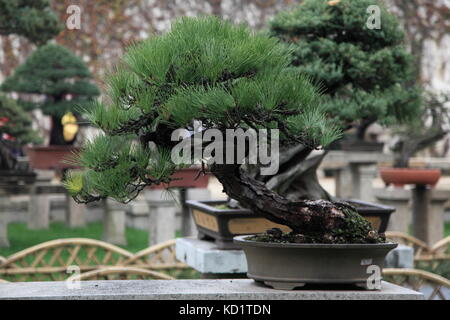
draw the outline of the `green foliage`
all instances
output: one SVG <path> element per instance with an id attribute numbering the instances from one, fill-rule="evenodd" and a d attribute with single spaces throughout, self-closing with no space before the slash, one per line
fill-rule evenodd
<path id="1" fill-rule="evenodd" d="M 110 196 L 122 201 L 130 200 L 143 186 L 172 181 L 170 177 L 180 167 L 171 162 L 170 157 L 172 130 L 182 127 L 190 128 L 195 120 L 201 120 L 205 129 L 214 128 L 223 131 L 228 128 L 280 128 L 281 143 L 301 142 L 314 147 L 327 144 L 339 137 L 340 133 L 326 116 L 326 110 L 320 105 L 319 90 L 311 84 L 308 78 L 286 69 L 290 62 L 291 50 L 277 40 L 264 34 L 255 34 L 242 25 L 236 26 L 215 17 L 180 18 L 165 35 L 153 37 L 128 49 L 116 72 L 108 78 L 108 98 L 105 103 L 97 103 L 88 113 L 88 118 L 105 132 L 106 136 L 101 136 L 88 145 L 78 159 L 86 170 L 83 176 L 83 187 L 81 191 L 73 186 L 72 191 L 78 200 L 85 201 Z M 129 147 L 132 137 L 139 138 L 141 146 L 134 148 Z M 153 149 L 148 147 L 149 141 L 155 144 Z M 115 139 L 130 139 L 124 142 Z"/>
<path id="2" fill-rule="evenodd" d="M 62 27 L 55 14 L 51 10 L 49 0 L 0 0 L 0 35 L 5 35 L 16 34 L 27 38 L 34 43 L 40 45 L 44 44 L 50 39 L 56 36 L 62 29 Z"/>
<path id="3" fill-rule="evenodd" d="M 4 96 L 0 95 L 0 170 L 14 170 L 16 163 L 16 156 L 22 146 L 28 143 L 38 143 L 42 140 L 39 137 L 38 133 L 31 128 L 32 122 L 31 118 L 15 101 Z"/>
<path id="4" fill-rule="evenodd" d="M 60 117 L 69 111 L 75 112 L 81 107 L 85 106 L 95 97 L 99 95 L 99 91 L 97 87 L 89 81 L 92 76 L 85 64 L 69 50 L 61 46 L 53 44 L 49 44 L 40 47 L 30 55 L 26 61 L 16 69 L 13 75 L 6 79 L 0 88 L 3 91 L 42 95 L 46 98 L 40 103 L 23 103 L 29 108 L 41 108 L 46 114 Z"/>
<path id="5" fill-rule="evenodd" d="M 36 131 L 31 129 L 32 123 L 32 119 L 15 101 L 4 96 L 0 95 L 0 140 L 6 136 L 10 137 L 9 142 L 17 147 L 22 146 L 28 143 L 37 143 L 41 141 Z"/>
<path id="6" fill-rule="evenodd" d="M 329 5 L 327 0 L 305 0 L 303 3 L 277 15 L 270 24 L 271 33 L 289 44 L 293 51 L 291 62 L 293 68 L 308 75 L 318 83 L 322 84 L 325 94 L 324 98 L 327 111 L 343 128 L 353 124 L 360 119 L 379 120 L 386 125 L 411 119 L 417 116 L 420 103 L 420 91 L 410 84 L 414 83 L 413 74 L 412 58 L 403 45 L 404 35 L 396 18 L 386 10 L 385 6 L 380 1 L 368 0 L 343 0 L 334 5 Z M 367 24 L 369 14 L 366 9 L 372 5 L 377 5 L 381 10 L 381 29 L 368 29 Z"/>

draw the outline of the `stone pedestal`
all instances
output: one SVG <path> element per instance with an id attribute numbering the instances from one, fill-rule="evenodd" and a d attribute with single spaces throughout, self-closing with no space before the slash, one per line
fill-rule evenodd
<path id="1" fill-rule="evenodd" d="M 81 281 L 79 290 L 69 287 L 65 281 L 27 282 L 1 284 L 0 300 L 23 299 L 84 300 L 187 300 L 260 300 L 269 305 L 271 300 L 415 300 L 424 300 L 423 294 L 418 292 L 383 281 L 380 290 L 355 290 L 341 289 L 325 290 L 309 289 L 288 291 L 271 289 L 256 283 L 252 280 L 248 279 L 218 280 L 131 280 Z M 165 316 L 171 318 L 180 318 L 179 308 L 173 308 L 165 311 Z M 183 306 L 187 305 L 183 301 Z"/>
<path id="2" fill-rule="evenodd" d="M 104 212 L 103 223 L 104 227 L 102 240 L 106 242 L 118 245 L 126 245 L 127 241 L 126 240 L 125 232 L 126 228 L 125 221 L 125 215 L 126 205 L 122 204 L 111 199 L 106 199 L 108 200 L 103 200 L 104 206 Z"/>
<path id="3" fill-rule="evenodd" d="M 175 238 L 176 224 L 176 202 L 165 190 L 153 190 L 145 190 L 145 195 L 149 209 L 149 246 L 157 244 Z"/>
<path id="4" fill-rule="evenodd" d="M 228 279 L 230 274 L 236 274 L 237 278 L 241 274 L 246 274 L 247 270 L 247 263 L 245 255 L 242 250 L 224 250 L 218 249 L 217 245 L 214 242 L 201 240 L 194 238 L 177 238 L 176 243 L 176 255 L 177 259 L 185 263 L 196 270 L 209 277 L 214 274 L 218 277 L 223 276 Z"/>
<path id="5" fill-rule="evenodd" d="M 127 205 L 127 211 L 126 224 L 131 227 L 136 228 L 143 230 L 148 230 L 149 228 L 148 224 L 149 216 L 149 208 L 147 202 L 143 193 L 141 193 L 132 201 Z"/>
<path id="6" fill-rule="evenodd" d="M 9 247 L 10 245 L 8 238 L 8 229 L 9 217 L 10 201 L 8 197 L 9 196 L 0 195 L 0 247 Z"/>
<path id="7" fill-rule="evenodd" d="M 344 166 L 344 167 L 337 169 L 335 178 L 336 182 L 335 191 L 336 197 L 343 199 L 350 199 L 354 198 L 353 195 L 353 176 L 354 174 L 351 166 Z"/>
<path id="8" fill-rule="evenodd" d="M 86 224 L 86 205 L 84 204 L 80 204 L 76 203 L 72 197 L 68 194 L 66 194 L 66 222 L 68 226 L 72 228 L 79 227 L 84 227 Z"/>
<path id="9" fill-rule="evenodd" d="M 373 202 L 375 199 L 372 183 L 377 173 L 377 169 L 374 164 L 358 163 L 351 163 L 336 170 L 336 197 L 344 199 L 357 199 L 369 202 Z"/>
<path id="10" fill-rule="evenodd" d="M 413 226 L 413 232 L 414 236 L 422 240 L 430 246 L 443 238 L 444 232 L 444 204 L 450 197 L 450 191 L 434 190 L 427 186 L 417 185 L 412 190 Z"/>
<path id="11" fill-rule="evenodd" d="M 386 257 L 384 268 L 414 268 L 414 248 L 401 244 L 399 244 L 396 248 L 390 251 Z"/>
<path id="12" fill-rule="evenodd" d="M 412 216 L 410 204 L 411 196 L 411 191 L 401 188 L 388 187 L 390 188 L 375 189 L 375 194 L 377 201 L 384 205 L 393 207 L 397 210 L 390 215 L 389 223 L 387 229 L 389 231 L 398 231 L 408 233 L 410 225 L 412 221 Z"/>
<path id="13" fill-rule="evenodd" d="M 375 198 L 372 187 L 372 183 L 377 174 L 377 170 L 376 166 L 378 162 L 388 161 L 392 158 L 388 155 L 377 152 L 347 151 L 330 151 L 324 159 L 322 163 L 322 168 L 332 168 L 336 170 L 336 197 L 344 199 L 359 199 L 364 201 L 373 202 Z"/>
<path id="14" fill-rule="evenodd" d="M 377 169 L 376 165 L 372 164 L 362 164 L 357 166 L 354 170 L 356 173 L 353 178 L 354 179 L 353 184 L 353 198 L 354 198 L 369 202 L 373 202 L 375 199 L 373 184 L 373 180 L 377 177 Z"/>
<path id="15" fill-rule="evenodd" d="M 35 185 L 31 188 L 28 215 L 28 228 L 33 230 L 40 229 L 48 229 L 49 227 L 50 203 L 48 194 L 40 191 L 38 185 Z"/>

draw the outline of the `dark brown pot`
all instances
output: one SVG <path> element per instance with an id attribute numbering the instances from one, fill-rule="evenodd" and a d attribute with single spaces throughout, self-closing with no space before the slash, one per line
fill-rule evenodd
<path id="1" fill-rule="evenodd" d="M 226 204 L 228 201 L 202 201 L 188 200 L 186 203 L 190 209 L 198 230 L 200 239 L 211 239 L 215 241 L 220 249 L 239 249 L 239 246 L 233 242 L 233 237 L 240 235 L 244 235 L 262 233 L 268 229 L 276 227 L 281 229 L 286 232 L 291 230 L 289 227 L 272 222 L 262 216 L 256 214 L 248 209 L 220 209 L 215 206 Z M 374 229 L 376 229 L 380 232 L 385 232 L 391 213 L 395 211 L 395 208 L 365 202 L 356 200 L 351 200 L 348 202 L 355 206 L 359 213 L 372 223 Z"/>
<path id="2" fill-rule="evenodd" d="M 170 185 L 165 184 L 161 184 L 156 186 L 152 186 L 151 189 L 163 189 L 168 187 L 189 188 L 207 188 L 209 180 L 209 175 L 205 175 L 201 174 L 199 175 L 200 168 L 193 167 L 189 168 L 182 169 L 175 173 L 172 177 L 177 179 L 170 183 Z"/>
<path id="3" fill-rule="evenodd" d="M 368 270 L 368 266 L 375 265 L 379 267 L 380 275 L 383 267 L 385 258 L 389 251 L 398 245 L 393 243 L 379 244 L 302 244 L 280 243 L 269 243 L 246 240 L 247 236 L 238 236 L 233 239 L 245 251 L 248 267 L 248 277 L 276 289 L 292 290 L 307 284 L 356 284 L 366 288 L 368 278 L 372 275 L 373 271 Z"/>
<path id="4" fill-rule="evenodd" d="M 33 169 L 53 170 L 58 169 L 76 168 L 76 166 L 71 165 L 64 162 L 72 157 L 74 153 L 79 152 L 80 148 L 72 146 L 39 146 L 35 147 L 30 147 L 26 148 L 26 153 L 28 157 L 30 165 Z"/>
<path id="5" fill-rule="evenodd" d="M 440 178 L 441 174 L 441 169 L 403 168 L 380 168 L 379 170 L 381 178 L 385 183 L 387 185 L 393 184 L 393 185 L 398 187 L 402 187 L 407 184 L 422 185 L 429 185 L 433 186 L 436 185 Z"/>

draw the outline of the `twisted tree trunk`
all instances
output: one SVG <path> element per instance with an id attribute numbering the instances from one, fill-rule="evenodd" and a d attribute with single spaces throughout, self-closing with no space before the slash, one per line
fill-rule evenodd
<path id="1" fill-rule="evenodd" d="M 257 175 L 256 179 L 266 183 L 267 187 L 275 191 L 290 200 L 296 201 L 301 200 L 332 200 L 331 196 L 320 184 L 317 175 L 317 170 L 326 155 L 326 152 L 320 155 L 310 157 L 313 150 L 302 145 L 298 145 L 282 152 L 280 155 L 280 167 L 278 173 L 273 176 L 263 176 Z"/>
<path id="2" fill-rule="evenodd" d="M 245 207 L 277 223 L 289 226 L 293 231 L 293 235 L 300 235 L 302 239 L 311 239 L 315 242 L 326 243 L 366 243 L 383 241 L 371 227 L 370 223 L 359 215 L 354 208 L 345 203 L 320 200 L 291 201 L 271 190 L 262 182 L 253 178 L 238 165 L 222 165 L 214 164 L 209 168 L 223 186 L 225 193 Z"/>

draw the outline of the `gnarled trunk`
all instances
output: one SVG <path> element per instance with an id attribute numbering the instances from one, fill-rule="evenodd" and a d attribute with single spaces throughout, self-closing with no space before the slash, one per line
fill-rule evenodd
<path id="1" fill-rule="evenodd" d="M 383 241 L 371 227 L 369 222 L 362 217 L 348 204 L 323 200 L 313 200 L 291 201 L 271 190 L 262 182 L 254 179 L 238 165 L 222 165 L 214 164 L 209 168 L 223 186 L 225 192 L 232 198 L 238 201 L 243 206 L 277 223 L 289 226 L 295 235 L 300 235 L 302 239 L 311 239 L 315 242 L 324 243 L 366 243 Z"/>
<path id="2" fill-rule="evenodd" d="M 332 200 L 331 196 L 320 184 L 317 175 L 317 169 L 326 155 L 326 152 L 320 155 L 310 156 L 313 150 L 302 145 L 298 145 L 287 150 L 284 150 L 280 155 L 280 167 L 278 173 L 273 176 L 256 176 L 257 180 L 263 181 L 269 189 L 273 190 L 290 200 L 294 201 L 305 200 Z"/>

